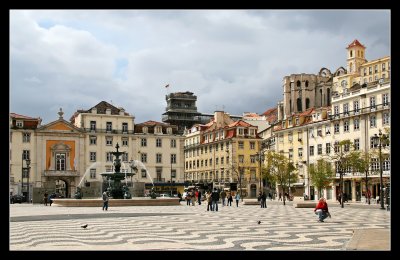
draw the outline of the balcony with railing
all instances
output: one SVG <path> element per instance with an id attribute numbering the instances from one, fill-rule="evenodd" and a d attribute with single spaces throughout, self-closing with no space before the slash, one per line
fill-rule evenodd
<path id="1" fill-rule="evenodd" d="M 80 175 L 78 171 L 76 170 L 67 170 L 63 171 L 55 170 L 46 170 L 43 172 L 43 176 L 48 177 L 79 177 Z"/>
<path id="2" fill-rule="evenodd" d="M 99 133 L 116 134 L 134 134 L 134 131 L 132 130 L 116 130 L 98 129 L 84 128 L 84 131 L 88 133 Z"/>
<path id="3" fill-rule="evenodd" d="M 363 108 L 359 108 L 358 110 L 354 110 L 330 115 L 330 120 L 337 120 L 353 116 L 357 116 L 359 115 L 368 113 L 381 111 L 390 109 L 390 102 L 388 102 L 386 103 L 377 105 Z"/>

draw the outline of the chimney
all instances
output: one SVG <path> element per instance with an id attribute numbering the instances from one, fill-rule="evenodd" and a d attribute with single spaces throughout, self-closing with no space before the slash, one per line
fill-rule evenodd
<path id="1" fill-rule="evenodd" d="M 224 111 L 215 111 L 214 114 L 214 119 L 216 123 L 217 128 L 222 127 L 223 127 L 224 121 Z"/>

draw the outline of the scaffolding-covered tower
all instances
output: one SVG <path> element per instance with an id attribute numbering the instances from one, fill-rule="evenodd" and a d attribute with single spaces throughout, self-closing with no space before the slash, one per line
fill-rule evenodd
<path id="1" fill-rule="evenodd" d="M 195 124 L 200 123 L 200 117 L 201 113 L 197 112 L 196 102 L 198 98 L 191 92 L 188 91 L 184 92 L 177 92 L 166 95 L 166 99 L 167 103 L 166 112 L 162 114 L 162 120 L 163 122 L 178 126 L 178 134 L 183 134 L 185 128 L 189 128 Z"/>

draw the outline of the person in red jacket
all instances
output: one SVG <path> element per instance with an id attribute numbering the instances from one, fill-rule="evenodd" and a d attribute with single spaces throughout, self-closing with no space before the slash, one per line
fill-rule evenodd
<path id="1" fill-rule="evenodd" d="M 328 217 L 329 216 L 330 218 L 330 214 L 329 212 L 327 203 L 325 199 L 326 198 L 321 197 L 319 200 L 319 201 L 314 210 L 315 214 L 319 215 L 318 216 L 318 221 L 320 222 L 324 222 L 324 219 Z"/>

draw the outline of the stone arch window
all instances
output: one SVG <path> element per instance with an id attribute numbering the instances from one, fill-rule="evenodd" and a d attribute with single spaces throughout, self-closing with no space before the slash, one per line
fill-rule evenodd
<path id="1" fill-rule="evenodd" d="M 350 51 L 350 57 L 354 56 L 353 55 L 353 53 L 351 49 Z"/>
<path id="2" fill-rule="evenodd" d="M 298 80 L 296 84 L 299 89 L 301 86 L 301 82 Z"/>
<path id="3" fill-rule="evenodd" d="M 307 88 L 309 85 L 309 81 L 307 79 L 305 82 L 305 87 Z"/>
<path id="4" fill-rule="evenodd" d="M 310 106 L 310 99 L 308 98 L 306 98 L 306 108 L 307 110 Z"/>
<path id="5" fill-rule="evenodd" d="M 50 148 L 51 150 L 52 157 L 50 165 L 50 169 L 52 169 L 58 171 L 64 171 L 71 170 L 70 159 L 70 152 L 71 148 L 67 145 L 63 143 L 57 143 Z"/>
<path id="6" fill-rule="evenodd" d="M 302 111 L 302 105 L 301 98 L 297 98 L 297 110 L 298 112 Z"/>

